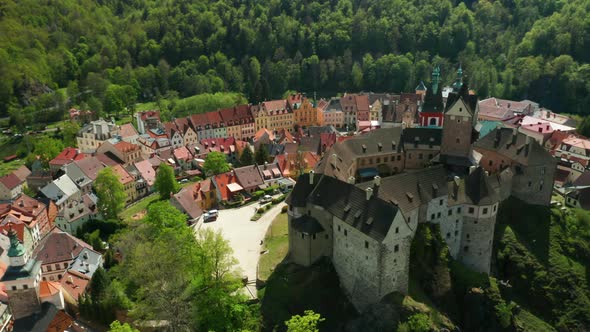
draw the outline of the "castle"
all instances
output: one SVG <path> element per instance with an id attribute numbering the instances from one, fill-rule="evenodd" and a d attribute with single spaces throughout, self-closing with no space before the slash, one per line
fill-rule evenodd
<path id="1" fill-rule="evenodd" d="M 333 146 L 316 166 L 315 171 L 302 175 L 287 200 L 289 224 L 289 250 L 291 259 L 297 264 L 309 266 L 323 257 L 329 257 L 339 276 L 342 288 L 360 311 L 393 291 L 408 293 L 411 242 L 419 223 L 427 222 L 437 224 L 453 258 L 475 271 L 490 273 L 494 230 L 499 204 L 511 194 L 531 204 L 546 205 L 550 202 L 556 162 L 538 142 L 513 129 L 498 128 L 479 140 L 478 107 L 477 98 L 462 81 L 460 72 L 444 105 L 438 88 L 427 90 L 420 117 L 424 127 L 378 129 L 367 134 L 351 138 Z"/>

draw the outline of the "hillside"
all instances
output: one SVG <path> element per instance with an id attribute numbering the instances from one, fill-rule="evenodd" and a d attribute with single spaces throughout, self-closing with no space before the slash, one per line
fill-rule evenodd
<path id="1" fill-rule="evenodd" d="M 483 97 L 492 95 L 508 98 L 537 100 L 545 107 L 570 113 L 586 113 L 590 94 L 590 50 L 590 22 L 587 18 L 590 5 L 586 0 L 467 1 L 449 0 L 286 1 L 263 1 L 201 0 L 194 1 L 114 0 L 90 1 L 8 0 L 0 3 L 0 92 L 0 118 L 11 114 L 11 124 L 18 127 L 35 122 L 47 123 L 61 120 L 69 106 L 92 109 L 102 114 L 118 113 L 138 102 L 152 102 L 164 97 L 170 98 L 229 91 L 241 93 L 251 102 L 278 97 L 288 90 L 297 90 L 328 97 L 343 91 L 411 91 L 420 80 L 428 81 L 432 65 L 442 65 L 443 82 L 452 82 L 457 64 L 461 63 L 471 86 Z"/>

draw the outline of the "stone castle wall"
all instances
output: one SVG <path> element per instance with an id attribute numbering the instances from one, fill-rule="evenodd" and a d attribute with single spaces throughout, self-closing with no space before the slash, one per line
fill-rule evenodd
<path id="1" fill-rule="evenodd" d="M 29 289 L 6 290 L 9 299 L 9 303 L 11 311 L 13 315 L 14 319 L 19 319 L 30 315 L 40 311 L 40 304 L 38 294 L 36 288 L 27 288 Z"/>
<path id="2" fill-rule="evenodd" d="M 498 203 L 479 206 L 465 205 L 464 209 L 461 242 L 457 258 L 465 265 L 478 272 L 489 274 L 490 270 L 494 232 L 495 226 Z"/>

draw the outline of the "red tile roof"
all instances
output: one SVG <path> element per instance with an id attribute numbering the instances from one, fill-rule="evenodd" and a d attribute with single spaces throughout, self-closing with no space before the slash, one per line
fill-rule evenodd
<path id="1" fill-rule="evenodd" d="M 95 180 L 97 176 L 99 171 L 105 168 L 104 164 L 97 158 L 93 156 L 74 162 L 86 176 L 92 180 Z"/>
<path id="2" fill-rule="evenodd" d="M 51 165 L 61 166 L 72 162 L 76 160 L 80 160 L 90 155 L 88 155 L 83 153 L 80 153 L 78 149 L 70 147 L 67 147 L 57 156 L 52 160 L 48 163 Z"/>
<path id="3" fill-rule="evenodd" d="M 208 123 L 214 127 L 219 127 L 223 121 L 218 111 L 214 111 L 212 112 L 207 112 L 206 114 L 208 122 Z"/>
<path id="4" fill-rule="evenodd" d="M 138 145 L 130 143 L 123 141 L 120 142 L 115 144 L 114 147 L 119 151 L 125 153 L 133 152 L 139 150 L 140 148 Z"/>
<path id="5" fill-rule="evenodd" d="M 228 185 L 232 183 L 237 183 L 237 179 L 233 172 L 227 172 L 225 173 L 219 174 L 215 176 L 214 176 L 213 180 L 216 186 L 216 187 L 220 194 L 222 199 L 224 201 L 228 200 L 231 195 L 231 191 L 227 188 Z"/>
<path id="6" fill-rule="evenodd" d="M 63 231 L 56 227 L 54 227 L 40 242 L 35 249 L 32 256 L 37 260 L 42 261 L 44 265 L 46 264 L 69 261 L 73 261 L 80 253 L 85 248 L 92 250 L 92 246 L 68 233 Z"/>
<path id="7" fill-rule="evenodd" d="M 174 150 L 173 154 L 176 160 L 181 160 L 188 161 L 193 158 L 191 154 L 187 148 L 183 146 Z"/>
<path id="8" fill-rule="evenodd" d="M 104 154 L 97 154 L 95 157 L 102 163 L 108 167 L 112 166 L 119 165 L 119 163 L 111 157 Z"/>
<path id="9" fill-rule="evenodd" d="M 22 181 L 26 181 L 27 177 L 31 174 L 31 171 L 24 165 L 20 167 L 12 172 L 14 174 Z"/>
<path id="10" fill-rule="evenodd" d="M 199 127 L 203 127 L 208 124 L 208 120 L 207 115 L 206 115 L 202 113 L 198 114 L 194 114 L 190 116 L 190 124 L 191 122 L 194 129 L 195 129 Z"/>
<path id="11" fill-rule="evenodd" d="M 280 99 L 282 100 L 275 100 L 262 102 L 262 108 L 268 111 L 286 110 L 286 100 Z"/>
<path id="12" fill-rule="evenodd" d="M 590 149 L 590 140 L 584 138 L 572 136 L 563 139 L 562 144 L 565 144 L 573 146 L 587 150 Z"/>
<path id="13" fill-rule="evenodd" d="M 144 111 L 140 113 L 140 119 L 144 121 L 149 118 L 158 118 L 156 119 L 160 120 L 160 111 L 156 110 L 152 110 L 150 111 Z"/>
<path id="14" fill-rule="evenodd" d="M 59 293 L 61 290 L 61 286 L 59 282 L 49 281 L 42 281 L 40 282 L 39 291 L 39 296 L 42 298 L 50 297 L 54 295 Z"/>
<path id="15" fill-rule="evenodd" d="M 2 183 L 7 189 L 11 190 L 15 188 L 24 182 L 17 176 L 13 173 L 11 173 L 0 178 L 0 183 Z"/>
<path id="16" fill-rule="evenodd" d="M 124 185 L 129 183 L 130 182 L 134 181 L 133 177 L 120 165 L 114 165 L 116 166 L 112 166 L 113 173 L 117 176 L 120 182 Z"/>
<path id="17" fill-rule="evenodd" d="M 370 109 L 369 105 L 369 100 L 367 95 L 356 95 L 355 98 L 357 109 L 358 112 L 368 112 Z"/>
<path id="18" fill-rule="evenodd" d="M 80 295 L 84 294 L 90 282 L 90 278 L 87 276 L 74 270 L 68 270 L 63 276 L 61 280 L 60 279 L 60 284 L 63 290 L 68 293 L 73 300 L 77 301 Z"/>

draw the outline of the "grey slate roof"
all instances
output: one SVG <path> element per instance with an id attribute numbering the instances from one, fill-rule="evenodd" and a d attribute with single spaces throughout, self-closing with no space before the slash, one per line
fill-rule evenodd
<path id="1" fill-rule="evenodd" d="M 308 202 L 322 207 L 330 213 L 365 234 L 378 241 L 382 241 L 387 234 L 395 216 L 398 212 L 398 208 L 374 195 L 370 200 L 366 200 L 366 194 L 365 190 L 337 179 L 319 174 L 314 174 L 314 184 L 309 183 L 309 174 L 303 174 L 299 178 L 293 190 L 287 199 L 288 204 L 295 207 L 303 207 Z"/>
<path id="2" fill-rule="evenodd" d="M 437 166 L 411 171 L 404 172 L 404 173 L 382 178 L 380 186 L 374 191 L 378 197 L 394 206 L 396 206 L 401 210 L 405 217 L 412 211 L 436 197 L 447 195 L 447 175 L 446 171 L 442 165 Z M 373 186 L 373 181 L 369 181 L 357 184 L 358 188 L 365 189 Z"/>
<path id="3" fill-rule="evenodd" d="M 514 129 L 510 128 L 496 128 L 487 135 L 475 142 L 474 147 L 494 151 L 523 165 L 553 165 L 556 161 L 537 141 Z"/>
<path id="4" fill-rule="evenodd" d="M 324 229 L 321 225 L 317 220 L 318 219 L 308 215 L 304 215 L 292 221 L 292 227 L 296 230 L 302 233 L 311 234 L 316 234 L 320 232 L 324 231 Z"/>
<path id="5" fill-rule="evenodd" d="M 440 145 L 442 140 L 442 128 L 407 128 L 403 131 L 402 138 L 404 144 L 413 144 L 416 142 L 421 145 L 426 145 L 430 144 L 435 145 Z"/>

